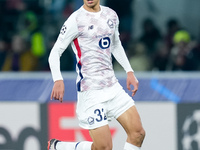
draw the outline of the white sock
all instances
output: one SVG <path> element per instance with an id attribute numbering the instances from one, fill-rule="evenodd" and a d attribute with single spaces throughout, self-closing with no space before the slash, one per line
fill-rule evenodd
<path id="1" fill-rule="evenodd" d="M 77 143 L 78 142 L 64 142 L 60 141 L 62 142 L 57 142 L 56 146 L 56 150 L 74 150 L 75 146 Z"/>
<path id="2" fill-rule="evenodd" d="M 91 148 L 92 142 L 84 141 L 80 142 L 57 142 L 56 146 L 56 150 L 91 150 Z"/>
<path id="3" fill-rule="evenodd" d="M 138 147 L 127 142 L 126 141 L 124 148 L 124 150 L 141 150 L 140 147 Z"/>
<path id="4" fill-rule="evenodd" d="M 75 147 L 75 150 L 91 150 L 92 142 L 87 141 L 83 141 L 78 143 L 77 143 Z"/>

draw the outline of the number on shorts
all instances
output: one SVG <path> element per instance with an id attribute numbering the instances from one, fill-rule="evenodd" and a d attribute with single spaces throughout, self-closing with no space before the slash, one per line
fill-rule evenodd
<path id="1" fill-rule="evenodd" d="M 104 111 L 103 107 L 101 110 L 99 109 L 94 110 L 94 114 L 96 114 L 97 115 L 96 120 L 98 122 L 102 121 L 103 119 L 106 120 L 107 120 L 107 118 L 104 112 Z M 102 115 L 103 113 L 103 117 Z"/>

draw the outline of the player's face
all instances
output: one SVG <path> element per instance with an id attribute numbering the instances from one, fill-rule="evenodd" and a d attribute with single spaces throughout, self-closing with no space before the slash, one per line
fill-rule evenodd
<path id="1" fill-rule="evenodd" d="M 92 12 L 96 12 L 100 11 L 100 0 L 83 0 L 84 2 L 84 3 L 83 7 L 87 10 Z"/>

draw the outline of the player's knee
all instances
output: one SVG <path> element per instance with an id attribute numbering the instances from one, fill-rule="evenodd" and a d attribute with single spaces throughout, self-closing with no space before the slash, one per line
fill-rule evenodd
<path id="1" fill-rule="evenodd" d="M 145 137 L 145 131 L 142 127 L 141 129 L 130 133 L 130 135 L 128 137 L 132 144 L 133 143 L 137 143 L 137 145 L 141 146 L 142 143 Z"/>
<path id="2" fill-rule="evenodd" d="M 139 133 L 142 140 L 143 141 L 145 137 L 146 132 L 144 132 L 146 131 L 142 128 Z"/>
<path id="3" fill-rule="evenodd" d="M 136 134 L 136 138 L 140 141 L 138 142 L 142 142 L 144 140 L 145 134 L 145 130 L 142 128 L 134 134 Z"/>
<path id="4" fill-rule="evenodd" d="M 92 150 L 112 150 L 112 143 L 108 143 L 106 144 L 98 145 L 98 146 L 94 144 L 92 146 Z"/>

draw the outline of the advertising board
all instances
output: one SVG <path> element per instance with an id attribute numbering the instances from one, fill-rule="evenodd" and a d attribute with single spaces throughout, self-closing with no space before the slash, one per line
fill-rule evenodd
<path id="1" fill-rule="evenodd" d="M 198 103 L 195 103 L 191 104 L 178 104 L 177 109 L 178 127 L 178 149 L 181 150 L 199 150 L 200 148 L 200 104 Z"/>
<path id="2" fill-rule="evenodd" d="M 13 102 L 15 103 L 7 102 L 1 102 L 0 105 L 0 111 L 1 109 L 0 118 L 0 150 L 39 150 L 46 149 L 46 145 L 44 142 L 46 143 L 47 139 L 47 128 L 45 112 L 46 112 L 46 106 L 42 104 L 41 106 L 37 103 Z"/>
<path id="3" fill-rule="evenodd" d="M 42 104 L 30 102 L 0 102 L 0 109 L 1 110 L 0 117 L 0 150 L 42 150 L 46 149 L 48 139 L 55 138 L 66 141 L 91 141 L 88 131 L 83 129 L 79 127 L 78 122 L 75 111 L 76 107 L 76 102 L 64 103 L 48 103 Z M 147 150 L 151 149 L 158 150 L 176 150 L 177 146 L 176 133 L 176 104 L 169 102 L 156 103 L 154 102 L 136 102 L 136 106 L 141 116 L 142 122 L 144 127 L 146 131 L 146 137 L 143 144 L 142 150 Z M 109 123 L 111 134 L 113 138 L 113 150 L 123 150 L 124 144 L 126 140 L 126 136 L 125 132 L 120 125 L 114 118 Z"/>

